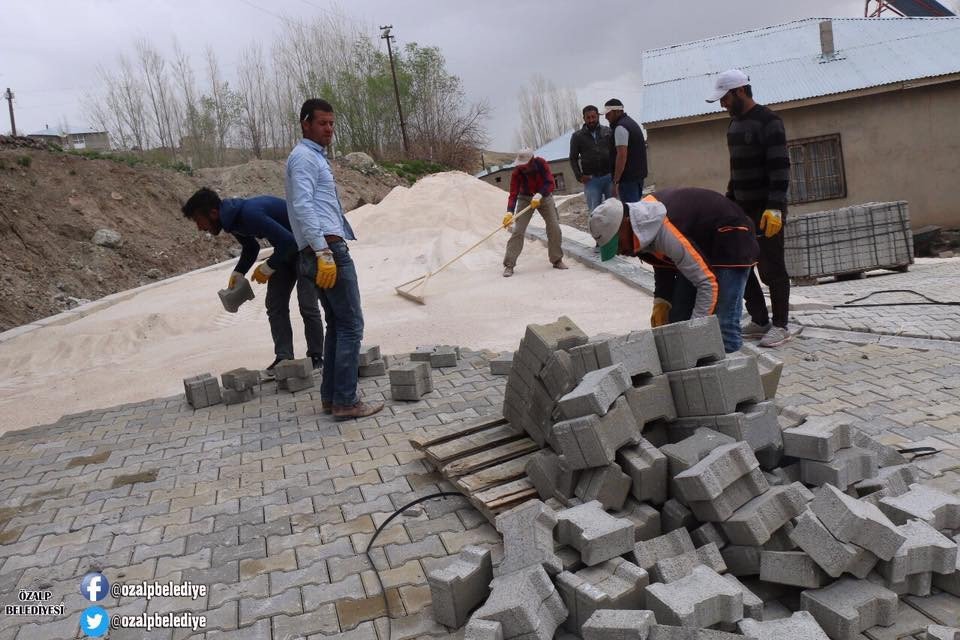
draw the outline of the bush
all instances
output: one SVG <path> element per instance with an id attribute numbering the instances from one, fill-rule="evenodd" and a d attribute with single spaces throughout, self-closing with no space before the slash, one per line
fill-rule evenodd
<path id="1" fill-rule="evenodd" d="M 31 166 L 32 160 L 31 156 L 22 156 L 17 159 L 17 163 L 21 166 L 26 168 Z"/>
<path id="2" fill-rule="evenodd" d="M 413 182 L 426 175 L 448 171 L 450 169 L 441 164 L 423 160 L 403 160 L 396 162 L 382 162 L 381 166 L 385 169 L 394 173 L 403 179 Z"/>

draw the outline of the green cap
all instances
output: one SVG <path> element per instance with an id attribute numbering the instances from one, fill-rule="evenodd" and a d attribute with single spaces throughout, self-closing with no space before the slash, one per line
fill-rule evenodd
<path id="1" fill-rule="evenodd" d="M 600 247 L 600 251 L 601 261 L 607 261 L 613 258 L 618 254 L 619 242 L 619 233 L 617 233 L 605 244 Z"/>

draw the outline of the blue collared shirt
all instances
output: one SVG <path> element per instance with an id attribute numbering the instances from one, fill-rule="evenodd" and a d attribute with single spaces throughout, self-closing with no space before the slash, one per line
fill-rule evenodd
<path id="1" fill-rule="evenodd" d="M 286 198 L 291 229 L 300 250 L 310 246 L 315 252 L 328 248 L 324 235 L 334 235 L 351 240 L 356 239 L 352 229 L 346 218 L 337 193 L 333 173 L 327 160 L 325 147 L 305 138 L 290 152 L 286 166 Z"/>

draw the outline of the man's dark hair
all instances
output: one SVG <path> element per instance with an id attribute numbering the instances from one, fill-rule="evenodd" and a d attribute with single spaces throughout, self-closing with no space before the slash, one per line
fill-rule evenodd
<path id="1" fill-rule="evenodd" d="M 582 113 L 584 116 L 589 112 L 594 112 L 599 113 L 599 112 L 598 108 L 594 105 L 587 105 L 582 109 Z"/>
<path id="2" fill-rule="evenodd" d="M 300 122 L 311 122 L 314 111 L 320 111 L 333 114 L 334 110 L 331 104 L 324 99 L 307 99 L 303 104 L 300 111 Z"/>
<path id="3" fill-rule="evenodd" d="M 181 209 L 184 217 L 192 219 L 198 214 L 206 214 L 212 209 L 221 207 L 221 199 L 215 191 L 207 187 L 202 187 L 188 199 Z"/>
<path id="4" fill-rule="evenodd" d="M 751 85 L 747 84 L 742 87 L 746 96 L 752 98 L 752 89 Z"/>
<path id="5" fill-rule="evenodd" d="M 623 104 L 621 100 L 613 98 L 605 102 L 604 107 L 617 107 L 623 110 Z"/>

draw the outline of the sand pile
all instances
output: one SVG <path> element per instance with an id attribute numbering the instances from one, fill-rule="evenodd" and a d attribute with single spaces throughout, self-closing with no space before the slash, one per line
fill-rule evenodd
<path id="1" fill-rule="evenodd" d="M 366 205 L 348 214 L 360 240 L 349 245 L 358 269 L 366 325 L 365 342 L 380 344 L 385 353 L 402 353 L 422 344 L 446 343 L 497 351 L 514 349 L 527 324 L 553 321 L 560 315 L 571 315 L 587 333 L 621 332 L 648 327 L 650 299 L 607 275 L 568 260 L 569 271 L 551 269 L 543 244 L 528 241 L 513 278 L 502 278 L 502 258 L 508 235 L 505 230 L 434 278 L 426 288 L 426 307 L 396 296 L 394 286 L 431 271 L 496 228 L 505 210 L 506 193 L 462 173 L 446 173 L 426 178 L 409 188 L 397 187 L 378 205 Z M 0 355 L 0 432 L 55 421 L 60 415 L 182 392 L 182 378 L 207 371 L 217 374 L 240 365 L 260 369 L 272 361 L 272 345 L 263 305 L 265 287 L 254 285 L 257 298 L 243 306 L 237 315 L 225 313 L 215 294 L 226 282 L 235 262 L 230 260 L 215 268 L 163 283 L 120 300 L 113 305 L 66 324 L 39 329 L 4 343 Z M 297 356 L 303 356 L 302 327 L 294 305 L 292 314 Z"/>

